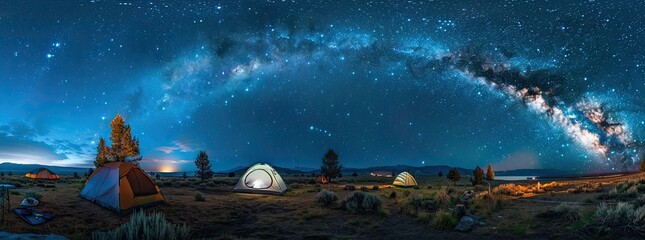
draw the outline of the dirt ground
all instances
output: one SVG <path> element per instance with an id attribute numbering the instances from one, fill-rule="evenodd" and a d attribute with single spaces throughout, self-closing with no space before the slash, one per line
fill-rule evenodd
<path id="1" fill-rule="evenodd" d="M 564 185 L 558 190 L 547 193 L 514 198 L 500 210 L 482 219 L 486 224 L 468 233 L 433 229 L 428 222 L 420 221 L 402 212 L 401 198 L 392 199 L 387 196 L 394 190 L 401 196 L 403 191 L 418 192 L 431 192 L 449 184 L 445 178 L 419 176 L 420 188 L 392 189 L 382 180 L 356 178 L 352 184 L 380 185 L 381 189 L 368 191 L 379 196 L 383 202 L 384 214 L 352 215 L 339 208 L 339 204 L 330 208 L 322 208 L 316 204 L 316 184 L 291 183 L 289 192 L 282 196 L 232 193 L 234 179 L 211 184 L 204 189 L 197 184 L 182 186 L 176 183 L 171 186 L 159 184 L 167 200 L 165 204 L 147 208 L 144 210 L 162 212 L 170 222 L 190 225 L 193 239 L 398 239 L 586 239 L 593 238 L 549 219 L 541 219 L 534 216 L 552 209 L 562 202 L 577 202 L 586 211 L 595 208 L 599 202 L 596 198 L 600 193 L 566 193 L 566 188 L 591 181 L 603 181 L 606 193 L 612 184 L 629 179 L 634 176 L 621 176 L 612 178 L 558 181 Z M 20 219 L 13 213 L 5 213 L 5 221 L 0 230 L 16 233 L 52 233 L 66 236 L 72 239 L 89 239 L 93 231 L 104 231 L 113 229 L 128 220 L 128 215 L 121 216 L 79 197 L 83 180 L 68 179 L 55 183 L 55 187 L 28 183 L 10 194 L 12 207 L 17 207 L 25 191 L 36 191 L 42 194 L 41 204 L 35 209 L 54 213 L 55 219 L 40 226 L 31 226 Z M 341 200 L 353 191 L 344 190 L 342 181 L 337 184 L 326 184 L 319 188 L 334 190 Z M 463 181 L 455 187 L 457 192 L 474 189 Z M 206 201 L 200 202 L 193 200 L 198 188 L 206 196 Z M 536 184 L 529 181 L 519 181 L 524 184 Z M 495 180 L 495 185 L 508 182 Z M 178 178 L 163 181 L 184 181 Z M 287 182 L 299 181 L 286 177 Z"/>

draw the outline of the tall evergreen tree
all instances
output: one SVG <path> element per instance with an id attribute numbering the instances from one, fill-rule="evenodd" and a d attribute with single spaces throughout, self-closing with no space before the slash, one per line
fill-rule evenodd
<path id="1" fill-rule="evenodd" d="M 95 158 L 94 164 L 97 168 L 102 166 L 106 163 L 113 162 L 123 162 L 128 161 L 136 165 L 141 160 L 139 146 L 139 140 L 135 137 L 131 137 L 131 129 L 130 125 L 126 125 L 124 120 L 118 113 L 110 123 L 111 129 L 111 134 L 109 138 L 112 143 L 111 146 L 107 146 L 105 139 L 100 138 L 97 148 L 97 154 Z"/>
<path id="2" fill-rule="evenodd" d="M 101 137 L 99 140 L 99 143 L 97 149 L 97 154 L 95 158 L 94 165 L 97 168 L 102 166 L 110 160 L 108 159 L 110 150 L 108 146 L 106 146 L 106 144 L 105 139 Z"/>
<path id="3" fill-rule="evenodd" d="M 481 169 L 478 165 L 473 172 L 474 177 L 472 181 L 472 184 L 475 185 L 479 185 L 483 183 L 484 173 L 483 169 Z"/>
<path id="4" fill-rule="evenodd" d="M 447 175 L 447 178 L 454 183 L 454 182 L 459 181 L 461 177 L 460 174 L 456 168 L 452 168 Z"/>
<path id="5" fill-rule="evenodd" d="M 343 166 L 339 164 L 339 156 L 331 149 L 330 148 L 324 156 L 322 160 L 323 165 L 321 167 L 321 171 L 324 176 L 327 177 L 331 183 L 332 179 L 338 177 L 341 171 L 342 167 Z"/>
<path id="6" fill-rule="evenodd" d="M 206 152 L 201 150 L 195 161 L 196 167 L 197 167 L 196 176 L 200 178 L 202 181 L 206 179 L 211 178 L 213 175 L 213 170 L 212 172 L 210 161 L 208 156 Z"/>
<path id="7" fill-rule="evenodd" d="M 486 175 L 486 179 L 491 181 L 494 180 L 495 177 L 495 173 L 494 172 L 491 164 L 489 164 L 487 168 Z"/>
<path id="8" fill-rule="evenodd" d="M 134 161 L 140 160 L 139 156 L 139 140 L 131 136 L 131 128 L 129 124 L 126 125 L 124 120 L 118 113 L 115 118 L 110 122 L 111 130 L 111 134 L 110 139 L 112 143 L 110 150 L 111 160 L 117 162 L 123 162 L 127 160 Z"/>

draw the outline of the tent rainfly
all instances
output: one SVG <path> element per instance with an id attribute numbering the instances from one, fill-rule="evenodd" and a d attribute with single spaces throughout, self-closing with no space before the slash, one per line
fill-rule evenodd
<path id="1" fill-rule="evenodd" d="M 46 168 L 39 168 L 26 173 L 25 175 L 27 178 L 43 180 L 56 180 L 60 179 L 60 176 Z"/>
<path id="2" fill-rule="evenodd" d="M 108 163 L 94 171 L 87 181 L 80 194 L 83 198 L 119 213 L 126 212 L 132 208 L 157 204 L 165 202 L 165 198 L 159 188 L 149 176 L 138 166 L 124 162 L 113 162 Z"/>
<path id="3" fill-rule="evenodd" d="M 262 163 L 258 163 L 249 168 L 242 176 L 239 180 L 234 189 L 235 192 L 257 193 L 274 194 L 283 194 L 287 190 L 287 186 L 277 171 L 267 164 Z"/>
<path id="4" fill-rule="evenodd" d="M 401 172 L 396 178 L 393 183 L 393 185 L 403 187 L 407 187 L 416 186 L 417 184 L 416 180 L 415 179 L 410 173 L 406 172 Z"/>
<path id="5" fill-rule="evenodd" d="M 319 176 L 317 177 L 315 182 L 318 183 L 327 184 L 328 182 L 327 178 L 324 176 Z"/>

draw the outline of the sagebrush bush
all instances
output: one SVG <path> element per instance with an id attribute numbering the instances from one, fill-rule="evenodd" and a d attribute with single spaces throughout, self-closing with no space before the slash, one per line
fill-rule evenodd
<path id="1" fill-rule="evenodd" d="M 564 222 L 569 224 L 577 221 L 581 219 L 582 215 L 580 207 L 578 206 L 567 203 L 562 203 L 557 206 L 556 206 L 554 210 L 561 218 Z"/>
<path id="2" fill-rule="evenodd" d="M 441 209 L 436 212 L 433 220 L 432 221 L 432 226 L 437 229 L 442 230 L 447 230 L 452 229 L 457 225 L 458 221 L 452 214 L 447 211 L 443 209 Z"/>
<path id="3" fill-rule="evenodd" d="M 634 205 L 623 202 L 618 202 L 614 208 L 603 202 L 598 207 L 594 217 L 595 222 L 600 223 L 606 226 L 626 226 L 631 224 L 634 217 Z"/>
<path id="4" fill-rule="evenodd" d="M 433 212 L 437 208 L 436 203 L 433 198 L 427 196 L 419 195 L 414 195 L 409 197 L 403 207 L 403 209 L 407 214 L 418 217 L 425 213 Z"/>
<path id="5" fill-rule="evenodd" d="M 37 200 L 39 200 L 44 196 L 38 192 L 34 191 L 27 191 L 24 193 L 25 197 L 32 197 L 36 199 Z"/>
<path id="6" fill-rule="evenodd" d="M 345 190 L 352 191 L 356 190 L 356 187 L 353 185 L 345 185 L 344 188 Z"/>
<path id="7" fill-rule="evenodd" d="M 180 225 L 172 224 L 167 221 L 162 213 L 156 213 L 146 214 L 142 211 L 133 213 L 128 221 L 115 229 L 107 232 L 96 231 L 92 233 L 92 238 L 96 240 L 109 240 L 113 239 L 134 240 L 186 240 L 190 238 L 190 227 L 184 224 Z"/>
<path id="8" fill-rule="evenodd" d="M 373 185 L 372 188 L 372 190 L 379 190 L 379 186 L 377 185 Z"/>
<path id="9" fill-rule="evenodd" d="M 508 184 L 502 184 L 498 186 L 493 189 L 493 193 L 498 194 L 516 196 L 521 196 L 527 191 L 527 187 L 520 185 L 512 184 L 514 183 L 510 183 Z"/>
<path id="10" fill-rule="evenodd" d="M 636 206 L 641 207 L 641 206 L 645 206 L 645 194 L 641 194 L 635 201 Z"/>
<path id="11" fill-rule="evenodd" d="M 475 195 L 472 201 L 472 208 L 476 211 L 482 213 L 482 215 L 487 216 L 496 211 L 502 209 L 504 204 L 504 200 L 499 196 L 490 193 L 486 191 L 487 192 L 481 192 Z"/>
<path id="12" fill-rule="evenodd" d="M 335 203 L 338 199 L 338 198 L 335 192 L 324 189 L 322 190 L 321 190 L 317 197 L 317 203 L 323 206 L 329 206 Z"/>
<path id="13" fill-rule="evenodd" d="M 194 196 L 194 200 L 197 201 L 205 202 L 204 201 L 206 200 L 204 195 L 200 192 L 196 192 Z"/>
<path id="14" fill-rule="evenodd" d="M 410 197 L 409 197 L 405 205 L 406 208 L 410 209 L 419 210 L 432 211 L 436 209 L 437 209 L 436 203 L 434 199 L 433 198 L 420 195 L 414 195 Z"/>
<path id="15" fill-rule="evenodd" d="M 437 206 L 443 208 L 450 207 L 451 203 L 451 198 L 446 188 L 442 188 L 442 189 L 438 191 L 435 197 L 435 199 Z"/>
<path id="16" fill-rule="evenodd" d="M 376 212 L 380 209 L 381 205 L 381 200 L 375 195 L 370 193 L 359 191 L 355 191 L 346 197 L 341 203 L 342 207 L 347 211 L 353 214 L 372 212 Z"/>

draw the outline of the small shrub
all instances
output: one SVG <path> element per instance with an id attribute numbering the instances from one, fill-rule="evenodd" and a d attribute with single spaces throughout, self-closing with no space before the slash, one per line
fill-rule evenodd
<path id="1" fill-rule="evenodd" d="M 130 240 L 185 240 L 190 239 L 190 227 L 186 225 L 180 225 L 172 224 L 167 221 L 162 213 L 156 213 L 146 214 L 142 211 L 133 213 L 128 222 L 127 222 L 113 230 L 105 232 L 96 231 L 92 233 L 92 239 L 99 240 L 117 239 Z"/>
<path id="2" fill-rule="evenodd" d="M 169 187 L 172 186 L 172 181 L 164 181 L 163 184 L 163 186 Z"/>
<path id="3" fill-rule="evenodd" d="M 317 203 L 318 203 L 323 206 L 329 206 L 335 203 L 338 199 L 337 195 L 332 191 L 327 190 L 323 189 L 324 190 L 321 190 L 317 197 Z"/>
<path id="4" fill-rule="evenodd" d="M 24 193 L 25 197 L 32 197 L 36 199 L 36 200 L 40 200 L 41 199 L 43 195 L 38 192 L 34 191 L 27 191 Z"/>
<path id="5" fill-rule="evenodd" d="M 377 185 L 373 185 L 371 189 L 374 190 L 379 190 L 379 186 Z"/>
<path id="6" fill-rule="evenodd" d="M 418 215 L 419 212 L 430 212 L 434 211 L 437 207 L 435 201 L 430 197 L 425 197 L 421 195 L 415 195 L 409 198 L 408 198 L 407 202 L 404 207 L 404 210 L 409 214 L 415 216 L 413 215 Z"/>
<path id="7" fill-rule="evenodd" d="M 366 186 L 361 186 L 360 190 L 364 192 L 367 192 L 369 188 Z"/>
<path id="8" fill-rule="evenodd" d="M 435 197 L 435 201 L 436 201 L 438 207 L 443 207 L 441 208 L 449 207 L 451 203 L 451 198 L 448 193 L 446 188 L 442 188 L 442 189 L 438 191 Z"/>
<path id="9" fill-rule="evenodd" d="M 442 230 L 446 230 L 453 229 L 456 225 L 458 221 L 452 214 L 447 211 L 443 210 L 445 209 L 441 209 L 435 213 L 435 216 L 432 222 L 432 226 L 437 229 Z"/>
<path id="10" fill-rule="evenodd" d="M 497 195 L 492 194 L 486 191 L 476 194 L 472 200 L 472 207 L 474 211 L 480 212 L 483 216 L 487 216 L 496 211 L 502 209 L 504 204 L 504 200 Z"/>
<path id="11" fill-rule="evenodd" d="M 645 194 L 643 194 L 639 196 L 635 201 L 636 206 L 641 207 L 641 206 L 645 206 Z"/>
<path id="12" fill-rule="evenodd" d="M 561 218 L 565 223 L 570 224 L 580 220 L 582 218 L 582 214 L 579 206 L 572 205 L 567 203 L 562 203 L 557 206 L 556 206 L 554 210 Z"/>
<path id="13" fill-rule="evenodd" d="M 181 187 L 185 187 L 190 186 L 190 182 L 186 181 L 180 181 L 179 184 Z"/>
<path id="14" fill-rule="evenodd" d="M 510 184 L 502 184 L 498 186 L 493 189 L 493 193 L 498 194 L 516 196 L 521 196 L 527 191 L 527 187 L 520 185 L 516 185 L 512 183 L 508 183 Z"/>
<path id="15" fill-rule="evenodd" d="M 9 192 L 11 193 L 9 194 L 14 195 L 20 195 L 21 193 L 17 191 L 13 190 Z"/>
<path id="16" fill-rule="evenodd" d="M 205 196 L 200 192 L 196 192 L 194 196 L 195 201 L 205 202 L 203 201 L 205 201 Z"/>
<path id="17" fill-rule="evenodd" d="M 349 212 L 353 214 L 372 212 L 376 212 L 380 209 L 381 205 L 381 200 L 376 195 L 369 193 L 359 191 L 355 191 L 344 199 L 341 204 L 344 209 Z"/>
<path id="18" fill-rule="evenodd" d="M 599 205 L 599 206 L 594 217 L 595 221 L 603 224 L 606 226 L 625 226 L 630 224 L 632 217 L 634 213 L 634 206 L 630 204 L 622 202 L 617 203 L 615 207 L 611 207 L 604 202 Z"/>
<path id="19" fill-rule="evenodd" d="M 345 190 L 352 191 L 356 190 L 355 186 L 353 185 L 345 185 L 344 188 Z"/>
<path id="20" fill-rule="evenodd" d="M 289 188 L 293 189 L 297 189 L 301 188 L 302 185 L 297 183 L 292 183 L 294 184 L 291 184 Z"/>

